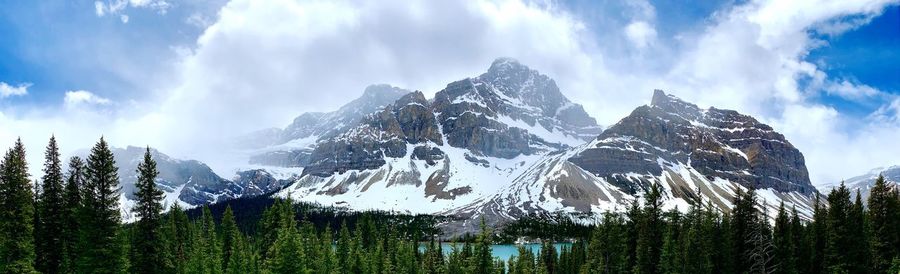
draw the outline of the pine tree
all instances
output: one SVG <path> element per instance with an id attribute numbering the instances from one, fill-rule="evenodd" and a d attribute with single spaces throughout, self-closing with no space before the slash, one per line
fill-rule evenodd
<path id="1" fill-rule="evenodd" d="M 233 212 L 231 206 L 227 206 L 222 218 L 221 226 L 222 228 L 222 242 L 223 262 L 226 264 L 222 267 L 227 271 L 227 264 L 230 262 L 233 255 L 236 244 L 234 240 L 240 236 L 240 232 L 239 232 L 235 221 Z"/>
<path id="2" fill-rule="evenodd" d="M 63 209 L 62 242 L 63 250 L 62 273 L 73 273 L 76 271 L 75 264 L 78 254 L 78 233 L 80 224 L 79 215 L 82 211 L 82 201 L 83 193 L 82 186 L 85 180 L 84 169 L 84 163 L 82 159 L 78 157 L 72 157 L 69 161 L 68 175 L 63 195 Z"/>
<path id="3" fill-rule="evenodd" d="M 734 203 L 734 208 L 731 213 L 731 227 L 730 229 L 732 241 L 732 250 L 735 260 L 734 271 L 740 273 L 746 272 L 750 270 L 752 260 L 750 258 L 752 246 L 750 245 L 754 240 L 753 228 L 757 226 L 758 220 L 755 206 L 756 198 L 754 189 L 750 189 L 748 192 L 738 191 Z"/>
<path id="4" fill-rule="evenodd" d="M 222 266 L 222 258 L 221 247 L 217 236 L 215 223 L 209 207 L 205 205 L 202 211 L 202 215 L 196 226 L 196 231 L 193 235 L 193 242 L 189 260 L 187 264 L 188 272 L 197 273 L 208 273 L 212 274 L 219 273 L 223 273 Z"/>
<path id="5" fill-rule="evenodd" d="M 871 250 L 873 271 L 876 273 L 885 273 L 891 265 L 892 260 L 900 255 L 900 221 L 900 202 L 894 197 L 894 193 L 888 185 L 884 177 L 880 174 L 870 191 L 870 195 L 868 201 L 868 219 L 870 235 L 870 246 Z"/>
<path id="6" fill-rule="evenodd" d="M 849 229 L 849 240 L 846 255 L 851 263 L 848 270 L 852 273 L 871 273 L 871 269 L 869 251 L 869 242 L 867 236 L 867 221 L 865 210 L 859 189 L 856 191 L 855 201 L 851 206 L 847 216 Z"/>
<path id="7" fill-rule="evenodd" d="M 0 232 L 2 243 L 0 247 L 0 273 L 37 273 L 33 266 L 35 257 L 33 227 L 34 221 L 34 207 L 32 187 L 28 177 L 24 146 L 19 138 L 11 150 L 7 152 L 2 162 L 2 169 L 0 169 Z"/>
<path id="8" fill-rule="evenodd" d="M 794 258 L 790 262 L 794 264 L 788 267 L 793 267 L 793 271 L 788 271 L 795 273 L 803 273 L 806 269 L 805 267 L 810 264 L 810 258 L 809 246 L 806 242 L 806 231 L 795 206 L 793 206 L 791 213 L 790 229 L 791 239 L 791 246 L 795 248 L 793 250 Z"/>
<path id="9" fill-rule="evenodd" d="M 775 249 L 776 273 L 796 273 L 796 258 L 795 249 L 792 232 L 791 222 L 787 212 L 784 206 L 784 201 L 782 201 L 779 207 L 779 210 L 776 217 L 773 233 L 773 242 Z"/>
<path id="10" fill-rule="evenodd" d="M 491 233 L 487 226 L 483 217 L 482 216 L 480 226 L 481 232 L 476 240 L 476 246 L 475 250 L 476 262 L 475 269 L 477 273 L 493 273 L 493 258 L 491 254 Z"/>
<path id="11" fill-rule="evenodd" d="M 118 172 L 113 154 L 105 140 L 101 138 L 99 142 L 91 149 L 91 153 L 87 160 L 84 205 L 82 224 L 79 228 L 80 244 L 81 249 L 78 261 L 78 268 L 80 273 L 119 273 L 124 270 L 123 245 L 119 236 L 120 214 L 118 202 L 120 190 Z"/>
<path id="12" fill-rule="evenodd" d="M 280 212 L 281 224 L 277 231 L 277 238 L 269 250 L 266 264 L 268 272 L 283 274 L 305 273 L 309 272 L 305 264 L 306 259 L 303 248 L 292 208 L 289 205 L 285 210 Z"/>
<path id="13" fill-rule="evenodd" d="M 658 273 L 658 267 L 662 244 L 662 233 L 664 226 L 662 219 L 662 213 L 661 186 L 658 184 L 652 184 L 650 189 L 645 196 L 645 202 L 638 228 L 636 266 L 635 273 Z"/>
<path id="14" fill-rule="evenodd" d="M 825 251 L 828 239 L 828 227 L 827 222 L 828 214 L 828 210 L 825 205 L 821 202 L 821 195 L 817 193 L 816 194 L 813 212 L 813 221 L 810 225 L 808 242 L 810 247 L 810 261 L 808 273 L 823 273 L 825 269 Z"/>
<path id="15" fill-rule="evenodd" d="M 190 224 L 187 216 L 177 203 L 173 203 L 169 211 L 165 229 L 167 238 L 166 259 L 165 267 L 167 272 L 176 273 L 185 273 L 190 254 L 192 253 L 191 242 L 193 238 L 191 234 Z"/>
<path id="16" fill-rule="evenodd" d="M 667 219 L 666 226 L 666 230 L 663 236 L 663 243 L 660 256 L 659 269 L 660 273 L 678 273 L 682 272 L 684 266 L 680 250 L 681 246 L 680 242 L 681 232 L 681 216 L 677 209 L 673 209 L 666 213 Z"/>
<path id="17" fill-rule="evenodd" d="M 63 238 L 64 216 L 63 177 L 59 151 L 55 137 L 51 137 L 45 153 L 45 161 L 43 169 L 44 174 L 41 180 L 41 191 L 36 208 L 40 217 L 35 228 L 36 255 L 37 254 L 36 268 L 43 273 L 60 273 L 63 259 Z"/>
<path id="18" fill-rule="evenodd" d="M 164 273 L 164 246 L 162 234 L 162 216 L 161 218 L 163 192 L 156 187 L 156 180 L 158 173 L 156 163 L 152 158 L 149 147 L 145 151 L 143 161 L 137 167 L 138 178 L 134 186 L 138 189 L 135 193 L 136 203 L 132 210 L 139 220 L 135 223 L 135 231 L 132 246 L 135 255 L 131 263 L 131 273 Z"/>
<path id="19" fill-rule="evenodd" d="M 842 182 L 838 188 L 832 190 L 828 197 L 829 208 L 827 218 L 825 219 L 827 226 L 827 238 L 825 254 L 826 270 L 833 273 L 842 273 L 849 272 L 850 268 L 853 263 L 848 253 L 853 244 L 851 235 L 850 214 L 851 209 L 850 192 Z"/>

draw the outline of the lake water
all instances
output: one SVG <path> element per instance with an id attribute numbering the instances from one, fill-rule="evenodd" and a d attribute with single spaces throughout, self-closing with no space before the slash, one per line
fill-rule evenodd
<path id="1" fill-rule="evenodd" d="M 496 244 L 491 246 L 493 256 L 501 259 L 505 261 L 514 256 L 518 256 L 518 249 L 519 245 L 511 244 Z M 444 254 L 448 254 L 451 252 L 454 244 L 460 249 L 465 245 L 461 243 L 441 243 L 441 247 Z M 536 244 L 527 244 L 521 245 L 536 255 L 540 252 L 541 244 L 534 243 Z M 562 247 L 570 248 L 572 244 L 570 243 L 555 243 L 554 246 L 558 255 Z M 428 243 L 422 243 L 420 246 L 420 251 L 424 251 Z"/>

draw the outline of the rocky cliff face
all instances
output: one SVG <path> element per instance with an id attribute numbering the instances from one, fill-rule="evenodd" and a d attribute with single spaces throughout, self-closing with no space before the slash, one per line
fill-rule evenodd
<path id="1" fill-rule="evenodd" d="M 570 159 L 573 163 L 599 177 L 603 177 L 633 193 L 645 187 L 645 183 L 634 184 L 624 174 L 631 173 L 661 175 L 665 165 L 661 163 L 690 165 L 708 178 L 720 178 L 737 183 L 747 188 L 760 189 L 770 188 L 782 192 L 796 191 L 806 195 L 812 194 L 815 190 L 810 182 L 802 154 L 787 141 L 784 136 L 749 116 L 740 114 L 735 111 L 712 108 L 703 110 L 692 104 L 680 100 L 659 90 L 655 90 L 651 105 L 639 107 L 618 123 L 612 126 L 598 137 L 599 143 Z"/>

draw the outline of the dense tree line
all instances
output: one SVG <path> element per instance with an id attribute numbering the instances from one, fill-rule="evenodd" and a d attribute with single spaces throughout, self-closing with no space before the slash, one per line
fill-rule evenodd
<path id="1" fill-rule="evenodd" d="M 824 199 L 816 195 L 811 221 L 801 217 L 796 208 L 781 204 L 770 221 L 768 207 L 753 191 L 739 191 L 731 211 L 722 213 L 710 204 L 695 201 L 687 213 L 663 208 L 661 186 L 651 185 L 641 203 L 634 202 L 625 213 L 605 213 L 589 234 L 573 223 L 561 222 L 562 232 L 584 236 L 559 249 L 548 241 L 536 252 L 520 246 L 517 255 L 502 261 L 491 254 L 491 244 L 499 241 L 497 235 L 481 221 L 481 231 L 470 240 L 446 247 L 438 242 L 426 219 L 406 218 L 381 219 L 364 214 L 351 218 L 329 218 L 302 213 L 314 209 L 285 199 L 266 202 L 253 221 L 237 220 L 249 215 L 236 213 L 228 203 L 219 215 L 204 205 L 194 219 L 176 203 L 163 215 L 162 193 L 155 184 L 158 171 L 148 149 L 137 169 L 136 202 L 132 210 L 139 220 L 126 226 L 120 219 L 118 168 L 107 143 L 101 138 L 85 161 L 73 156 L 64 174 L 55 137 L 46 148 L 43 173 L 38 182 L 30 182 L 23 143 L 18 140 L 0 161 L 0 273 L 520 273 L 900 273 L 900 192 L 878 177 L 866 204 L 843 185 L 831 191 Z M 513 228 L 531 231 L 535 227 L 553 228 L 529 221 Z"/>

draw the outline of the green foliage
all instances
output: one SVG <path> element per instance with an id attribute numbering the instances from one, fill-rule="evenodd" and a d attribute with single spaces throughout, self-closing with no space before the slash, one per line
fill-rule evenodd
<path id="1" fill-rule="evenodd" d="M 807 221 L 793 207 L 790 213 L 782 202 L 773 222 L 768 217 L 769 207 L 756 199 L 755 191 L 738 192 L 733 209 L 724 214 L 710 203 L 695 199 L 686 214 L 674 209 L 663 213 L 661 185 L 652 184 L 639 203 L 636 199 L 624 213 L 605 212 L 595 225 L 580 224 L 571 216 L 531 216 L 496 230 L 481 219 L 480 231 L 445 250 L 437 240 L 441 236 L 435 225 L 443 217 L 402 215 L 386 212 L 349 212 L 335 208 L 264 198 L 246 198 L 184 211 L 176 202 L 166 214 L 162 214 L 162 192 L 155 187 L 156 167 L 148 151 L 138 168 L 137 203 L 133 210 L 139 221 L 124 225 L 119 220 L 117 167 L 104 139 L 93 148 L 86 164 L 79 158 L 71 158 L 67 175 L 64 179 L 55 140 L 50 140 L 38 194 L 33 196 L 24 159 L 24 147 L 19 141 L 0 163 L 0 273 L 205 273 L 426 273 L 512 273 L 517 274 L 560 273 L 892 273 L 900 272 L 900 229 L 900 193 L 880 178 L 874 187 L 866 209 L 858 193 L 852 202 L 849 189 L 842 185 L 828 194 L 827 203 L 816 197 L 811 220 Z M 492 255 L 493 244 L 524 236 L 528 238 L 543 237 L 539 248 L 532 250 L 520 245 L 517 255 L 502 262 Z M 570 245 L 559 247 L 551 244 L 560 240 L 570 240 Z"/>
<path id="2" fill-rule="evenodd" d="M 138 190 L 134 193 L 136 200 L 136 204 L 132 210 L 138 219 L 134 226 L 133 238 L 131 242 L 132 255 L 129 273 L 164 273 L 165 260 L 164 253 L 165 239 L 162 234 L 162 221 L 161 217 L 163 192 L 156 187 L 156 178 L 159 173 L 156 167 L 156 163 L 152 158 L 149 147 L 147 147 L 143 160 L 137 167 L 138 178 L 135 186 Z"/>
<path id="3" fill-rule="evenodd" d="M 896 192 L 889 187 L 883 176 L 879 176 L 870 191 L 870 195 L 868 201 L 868 227 L 870 243 L 870 251 L 872 255 L 872 261 L 873 271 L 877 273 L 885 273 L 891 265 L 892 258 L 897 258 L 900 247 L 900 200 L 896 196 Z M 899 271 L 896 270 L 891 273 L 898 273 Z"/>
<path id="4" fill-rule="evenodd" d="M 85 196 L 83 202 L 83 209 L 80 217 L 81 223 L 79 230 L 79 255 L 77 261 L 77 272 L 84 273 L 119 273 L 123 271 L 125 266 L 123 244 L 119 235 L 121 220 L 118 202 L 120 189 L 119 184 L 118 170 L 112 153 L 105 140 L 101 138 L 99 142 L 93 147 L 87 160 L 86 171 L 86 181 L 84 185 Z"/>
<path id="5" fill-rule="evenodd" d="M 21 140 L 17 140 L 13 148 L 7 151 L 0 166 L 0 231 L 2 243 L 0 243 L 0 273 L 36 273 L 33 266 L 36 260 L 33 234 L 34 218 L 34 205 L 33 194 L 25 158 L 25 150 Z"/>
<path id="6" fill-rule="evenodd" d="M 43 273 L 60 273 L 63 260 L 63 242 L 62 238 L 65 218 L 63 180 L 62 167 L 59 150 L 55 137 L 51 137 L 45 153 L 45 160 L 43 170 L 44 174 L 41 178 L 40 191 L 36 204 L 37 218 L 34 235 L 36 246 L 36 268 Z"/>

